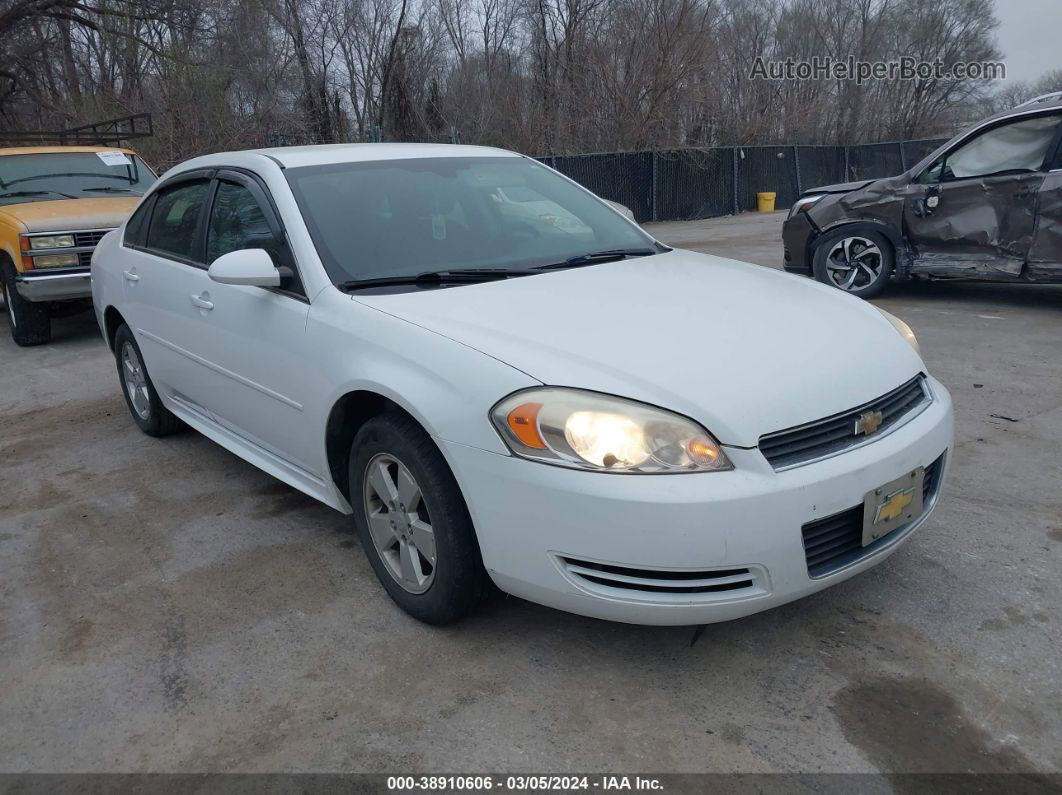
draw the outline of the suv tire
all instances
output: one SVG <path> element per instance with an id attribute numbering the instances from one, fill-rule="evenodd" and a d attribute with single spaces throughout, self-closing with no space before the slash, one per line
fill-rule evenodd
<path id="1" fill-rule="evenodd" d="M 29 302 L 18 293 L 16 285 L 16 271 L 10 259 L 5 256 L 0 258 L 0 280 L 2 280 L 8 325 L 13 339 L 17 345 L 24 347 L 45 344 L 51 340 L 51 327 L 50 306 L 48 302 Z"/>
<path id="2" fill-rule="evenodd" d="M 860 298 L 867 299 L 879 294 L 889 281 L 894 268 L 894 249 L 888 238 L 879 231 L 856 225 L 849 225 L 828 233 L 817 242 L 813 255 L 813 270 L 815 278 L 821 282 Z"/>

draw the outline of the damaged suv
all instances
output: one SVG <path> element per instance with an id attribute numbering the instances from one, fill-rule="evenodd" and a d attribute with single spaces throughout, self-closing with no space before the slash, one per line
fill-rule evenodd
<path id="1" fill-rule="evenodd" d="M 1062 283 L 1062 94 L 1054 93 L 996 115 L 955 137 L 905 173 L 889 178 L 827 186 L 806 191 L 793 205 L 783 229 L 785 271 L 809 276 L 865 299 L 879 293 L 891 278 L 952 278 L 1049 283 Z"/>

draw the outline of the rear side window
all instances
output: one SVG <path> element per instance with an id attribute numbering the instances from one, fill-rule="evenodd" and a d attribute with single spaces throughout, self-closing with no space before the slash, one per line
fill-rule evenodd
<path id="1" fill-rule="evenodd" d="M 182 183 L 159 191 L 155 203 L 145 247 L 186 260 L 195 260 L 198 223 L 208 194 L 209 180 Z"/>

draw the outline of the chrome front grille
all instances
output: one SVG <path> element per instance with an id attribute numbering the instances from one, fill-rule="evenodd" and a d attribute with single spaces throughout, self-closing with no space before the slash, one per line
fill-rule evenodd
<path id="1" fill-rule="evenodd" d="M 584 589 L 601 595 L 627 599 L 636 598 L 642 601 L 675 602 L 713 601 L 766 593 L 763 574 L 756 567 L 736 567 L 696 570 L 649 569 L 599 563 L 559 555 L 558 562 L 571 580 Z"/>
<path id="2" fill-rule="evenodd" d="M 78 247 L 94 247 L 98 244 L 102 237 L 108 233 L 111 229 L 103 229 L 101 230 L 91 230 L 78 232 L 74 232 L 75 244 Z"/>
<path id="3" fill-rule="evenodd" d="M 814 422 L 761 436 L 758 448 L 775 470 L 784 469 L 841 452 L 848 448 L 879 437 L 910 417 L 915 411 L 929 402 L 930 398 L 924 377 L 920 375 L 875 400 L 852 409 Z M 880 423 L 874 431 L 866 434 L 857 431 L 857 423 L 865 414 L 880 412 Z"/>

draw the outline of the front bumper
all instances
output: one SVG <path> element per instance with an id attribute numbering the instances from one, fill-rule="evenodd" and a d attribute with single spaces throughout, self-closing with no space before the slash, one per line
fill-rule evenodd
<path id="1" fill-rule="evenodd" d="M 66 271 L 61 273 L 33 272 L 19 273 L 16 277 L 16 289 L 25 300 L 33 302 L 64 300 L 92 297 L 90 273 L 87 269 L 83 271 Z"/>
<path id="2" fill-rule="evenodd" d="M 727 448 L 735 467 L 731 472 L 643 476 L 601 474 L 555 467 L 443 441 L 441 445 L 464 492 L 477 532 L 484 563 L 499 588 L 514 595 L 577 614 L 638 624 L 693 625 L 733 619 L 774 607 L 826 588 L 881 562 L 929 516 L 946 473 L 942 471 L 924 514 L 868 550 L 863 557 L 830 574 L 813 579 L 808 573 L 801 526 L 861 505 L 866 493 L 917 467 L 930 465 L 950 449 L 953 438 L 952 400 L 942 385 L 930 378 L 934 401 L 922 414 L 876 442 L 809 465 L 775 473 L 756 449 Z M 645 578 L 654 576 L 666 586 L 668 578 L 693 576 L 696 571 L 723 585 L 678 594 Z M 620 589 L 600 584 L 614 579 L 632 574 L 631 587 Z M 748 582 L 737 588 L 734 579 Z"/>
<path id="3" fill-rule="evenodd" d="M 784 249 L 783 267 L 785 271 L 803 275 L 812 275 L 812 264 L 810 256 L 810 243 L 818 233 L 808 216 L 807 212 L 800 212 L 789 218 L 784 222 L 782 234 Z"/>

